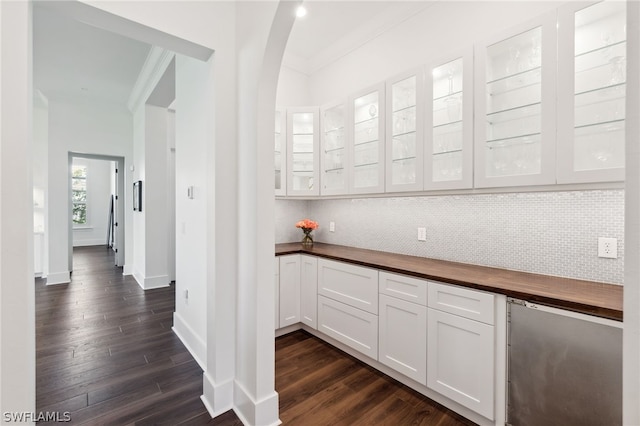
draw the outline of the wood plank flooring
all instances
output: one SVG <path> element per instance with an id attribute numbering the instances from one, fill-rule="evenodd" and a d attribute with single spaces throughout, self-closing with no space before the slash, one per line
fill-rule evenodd
<path id="1" fill-rule="evenodd" d="M 175 286 L 143 292 L 132 277 L 122 275 L 122 269 L 114 266 L 113 252 L 102 246 L 74 248 L 74 270 L 71 284 L 45 286 L 43 280 L 36 280 L 36 382 L 37 412 L 70 412 L 71 424 L 104 425 L 243 425 L 232 410 L 211 420 L 200 398 L 202 391 L 202 370 L 171 330 L 175 299 Z M 280 397 L 280 418 L 285 425 L 439 425 L 443 426 L 472 425 L 472 423 L 304 331 L 298 331 L 276 339 L 276 388 Z"/>
<path id="2" fill-rule="evenodd" d="M 200 418 L 206 423 L 210 418 L 200 398 L 202 391 L 202 370 L 172 331 L 175 294 L 174 286 L 144 292 L 131 276 L 122 276 L 122 269 L 114 266 L 113 252 L 103 246 L 74 248 L 74 268 L 71 284 L 45 286 L 42 280 L 36 280 L 36 402 L 38 412 L 70 412 L 71 424 L 151 425 L 155 424 L 178 425 Z"/>

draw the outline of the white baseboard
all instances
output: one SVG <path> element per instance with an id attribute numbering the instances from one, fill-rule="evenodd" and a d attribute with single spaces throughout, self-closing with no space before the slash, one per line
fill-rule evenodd
<path id="1" fill-rule="evenodd" d="M 202 369 L 206 372 L 206 344 L 183 319 L 177 312 L 174 312 L 174 324 L 172 329 L 188 350 Z"/>
<path id="2" fill-rule="evenodd" d="M 71 279 L 69 271 L 62 271 L 64 272 L 49 273 L 47 276 L 47 280 L 46 284 L 48 285 L 63 284 L 70 283 Z"/>
<path id="3" fill-rule="evenodd" d="M 134 278 L 138 283 L 142 289 L 146 290 L 167 287 L 171 284 L 167 275 L 150 277 L 146 277 L 137 271 L 133 273 Z"/>
<path id="4" fill-rule="evenodd" d="M 73 247 L 97 246 L 103 246 L 106 248 L 107 244 L 105 238 L 100 238 L 102 239 L 88 239 L 74 240 L 73 243 Z"/>
<path id="5" fill-rule="evenodd" d="M 253 425 L 276 426 L 282 423 L 279 418 L 279 400 L 278 393 L 274 391 L 271 394 L 259 401 L 255 401 L 239 382 L 234 381 L 234 411 L 243 424 Z"/>
<path id="6" fill-rule="evenodd" d="M 132 275 L 134 274 L 133 267 L 130 266 L 126 264 L 123 267 L 123 275 L 126 276 Z"/>
<path id="7" fill-rule="evenodd" d="M 200 397 L 212 418 L 224 413 L 233 408 L 234 393 L 234 387 L 233 378 L 225 382 L 216 384 L 212 378 L 205 372 L 203 375 L 203 395 Z"/>

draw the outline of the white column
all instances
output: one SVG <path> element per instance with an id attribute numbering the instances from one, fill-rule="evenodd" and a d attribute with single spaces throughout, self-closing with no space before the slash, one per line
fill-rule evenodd
<path id="1" fill-rule="evenodd" d="M 2 2 L 0 4 L 0 114 L 0 340 L 0 413 L 35 412 L 35 336 L 33 266 L 33 211 L 31 161 L 32 74 L 31 69 L 31 2 Z"/>
<path id="2" fill-rule="evenodd" d="M 628 1 L 627 42 L 628 49 L 632 49 L 627 56 L 626 135 L 625 232 L 625 263 L 623 352 L 623 425 L 636 425 L 640 424 L 640 359 L 640 145 L 637 140 L 640 133 L 640 4 L 636 1 Z"/>
<path id="3" fill-rule="evenodd" d="M 274 389 L 274 287 L 273 283 L 274 217 L 275 200 L 274 195 L 273 141 L 276 88 L 282 57 L 288 36 L 295 18 L 295 8 L 299 2 L 261 3 L 238 3 L 237 25 L 238 67 L 238 153 L 238 207 L 238 265 L 237 342 L 235 397 L 236 411 L 245 423 L 265 425 L 278 424 L 278 396 Z"/>

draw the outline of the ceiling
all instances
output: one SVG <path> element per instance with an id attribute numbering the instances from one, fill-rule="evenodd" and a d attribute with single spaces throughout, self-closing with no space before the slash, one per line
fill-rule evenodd
<path id="1" fill-rule="evenodd" d="M 150 45 L 82 23 L 46 6 L 46 2 L 34 2 L 34 62 L 34 86 L 48 98 L 60 98 L 75 99 L 88 97 L 126 105 L 139 74 L 151 49 Z M 428 6 L 432 2 L 424 1 L 340 1 L 309 0 L 304 3 L 309 13 L 294 24 L 285 53 L 285 64 L 308 74 L 337 59 Z"/>
<path id="2" fill-rule="evenodd" d="M 33 69 L 34 87 L 42 92 L 47 98 L 60 99 L 96 98 L 125 105 L 150 50 L 151 46 L 117 34 L 96 28 L 65 16 L 56 11 L 42 6 L 42 2 L 34 2 L 33 13 Z"/>

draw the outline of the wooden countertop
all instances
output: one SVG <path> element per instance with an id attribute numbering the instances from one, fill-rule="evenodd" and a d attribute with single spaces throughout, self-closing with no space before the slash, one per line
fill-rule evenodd
<path id="1" fill-rule="evenodd" d="M 301 253 L 360 265 L 396 273 L 408 275 L 506 295 L 507 296 L 582 313 L 615 320 L 622 322 L 623 286 L 536 274 L 468 264 L 391 253 L 315 242 L 312 248 L 306 249 L 299 243 L 276 244 L 276 255 Z"/>

